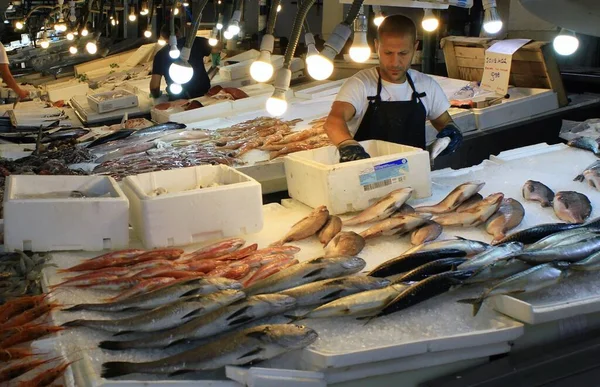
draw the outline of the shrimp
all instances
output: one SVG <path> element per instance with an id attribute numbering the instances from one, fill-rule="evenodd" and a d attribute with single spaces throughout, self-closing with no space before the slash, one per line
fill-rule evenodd
<path id="1" fill-rule="evenodd" d="M 50 369 L 45 370 L 32 379 L 27 381 L 23 381 L 18 384 L 19 387 L 43 387 L 51 385 L 57 379 L 62 376 L 65 371 L 73 362 L 64 362 L 59 365 Z"/>
<path id="2" fill-rule="evenodd" d="M 32 325 L 18 333 L 13 335 L 6 339 L 0 342 L 0 348 L 8 348 L 12 346 L 26 342 L 32 341 L 50 334 L 60 331 L 65 329 L 61 327 L 52 326 L 48 326 Z"/>

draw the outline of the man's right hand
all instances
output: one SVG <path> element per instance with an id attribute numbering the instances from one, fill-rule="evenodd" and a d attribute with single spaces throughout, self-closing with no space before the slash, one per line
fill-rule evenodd
<path id="1" fill-rule="evenodd" d="M 348 139 L 338 144 L 338 148 L 340 155 L 340 163 L 351 161 L 366 159 L 370 158 L 370 156 L 358 142 L 352 139 Z"/>
<path id="2" fill-rule="evenodd" d="M 26 90 L 22 89 L 20 89 L 16 91 L 16 92 L 18 96 L 21 101 L 30 99 L 30 92 Z"/>

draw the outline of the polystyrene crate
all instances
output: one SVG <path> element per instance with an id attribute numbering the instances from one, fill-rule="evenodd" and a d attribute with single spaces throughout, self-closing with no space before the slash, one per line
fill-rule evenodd
<path id="1" fill-rule="evenodd" d="M 285 159 L 285 167 L 289 193 L 291 197 L 313 208 L 325 204 L 332 215 L 363 210 L 375 201 L 393 190 L 405 187 L 414 188 L 413 197 L 424 198 L 431 196 L 430 165 L 428 152 L 418 148 L 375 140 L 360 142 L 372 158 L 339 164 L 339 154 L 334 146 L 299 152 L 288 155 Z"/>
<path id="2" fill-rule="evenodd" d="M 173 246 L 181 246 L 207 240 L 257 232 L 263 228 L 262 197 L 260 184 L 253 179 L 226 165 L 207 165 L 166 171 L 154 172 L 125 177 L 123 188 L 130 201 L 130 220 L 136 233 L 146 248 Z M 150 193 L 160 188 L 166 189 L 166 193 L 156 196 Z M 211 187 L 215 183 L 220 185 Z"/>
<path id="3" fill-rule="evenodd" d="M 14 175 L 7 178 L 4 199 L 4 241 L 6 251 L 22 250 L 43 251 L 72 250 L 83 250 L 96 251 L 106 249 L 119 249 L 127 247 L 129 242 L 128 221 L 128 200 L 113 178 L 104 176 L 60 176 Z M 56 198 L 56 192 L 80 191 L 90 196 L 82 198 Z M 49 198 L 23 198 L 22 195 L 37 195 L 49 194 Z"/>
<path id="4" fill-rule="evenodd" d="M 137 107 L 139 103 L 137 95 L 123 89 L 95 94 L 86 96 L 90 107 L 93 110 L 98 113 L 105 113 L 117 110 Z"/>

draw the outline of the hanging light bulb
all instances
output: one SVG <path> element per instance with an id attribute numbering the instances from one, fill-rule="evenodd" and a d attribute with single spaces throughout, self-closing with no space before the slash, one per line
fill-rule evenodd
<path id="1" fill-rule="evenodd" d="M 147 2 L 145 1 L 143 1 L 141 6 L 140 9 L 140 15 L 144 15 L 142 16 L 148 15 L 149 11 Z"/>
<path id="2" fill-rule="evenodd" d="M 146 38 L 150 38 L 152 36 L 152 32 L 150 30 L 146 30 L 144 33 L 144 35 Z"/>
<path id="3" fill-rule="evenodd" d="M 88 28 L 83 27 L 85 28 L 81 31 L 81 35 L 84 37 L 86 37 L 89 33 L 90 32 L 86 29 Z"/>
<path id="4" fill-rule="evenodd" d="M 189 3 L 188 2 L 184 2 L 181 4 L 185 7 L 188 7 L 189 5 Z"/>
<path id="5" fill-rule="evenodd" d="M 134 22 L 137 20 L 137 16 L 135 10 L 135 6 L 133 5 L 131 5 L 131 11 L 128 17 L 129 19 L 129 21 Z"/>
<path id="6" fill-rule="evenodd" d="M 218 31 L 215 26 L 211 32 L 208 42 L 209 42 L 209 45 L 213 46 L 213 47 L 217 45 L 218 41 L 217 35 L 218 37 Z"/>
<path id="7" fill-rule="evenodd" d="M 291 79 L 291 69 L 282 68 L 278 70 L 274 84 L 275 88 L 272 96 L 267 100 L 266 105 L 266 109 L 268 113 L 274 116 L 280 116 L 284 114 L 287 110 L 288 105 L 287 103 L 285 94 L 289 87 Z"/>
<path id="8" fill-rule="evenodd" d="M 171 64 L 168 71 L 171 79 L 175 82 L 182 85 L 188 82 L 192 79 L 194 72 L 192 67 L 188 61 L 190 56 L 191 50 L 184 46 L 182 50 L 181 55 L 178 60 Z"/>
<path id="9" fill-rule="evenodd" d="M 181 93 L 183 89 L 182 90 L 182 85 L 181 85 L 177 83 L 172 83 L 169 87 L 169 89 L 170 93 L 176 95 Z"/>
<path id="10" fill-rule="evenodd" d="M 435 17 L 431 9 L 424 9 L 424 16 L 421 23 L 424 30 L 430 32 L 434 31 L 438 28 L 439 24 L 439 20 Z"/>
<path id="11" fill-rule="evenodd" d="M 74 55 L 74 53 L 75 55 L 78 51 L 77 47 L 73 46 L 72 46 L 69 48 L 69 52 Z"/>
<path id="12" fill-rule="evenodd" d="M 305 40 L 307 47 L 307 52 L 306 63 L 308 72 L 311 77 L 316 80 L 323 80 L 328 78 L 332 74 L 333 70 L 333 63 L 329 60 L 321 55 L 317 49 L 316 49 L 314 37 L 312 33 L 305 33 Z"/>
<path id="13" fill-rule="evenodd" d="M 227 30 L 223 33 L 223 37 L 227 40 L 228 40 L 232 39 L 234 35 L 231 31 Z"/>
<path id="14" fill-rule="evenodd" d="M 24 22 L 18 21 L 15 24 L 15 28 L 18 30 L 20 30 L 24 28 Z"/>
<path id="15" fill-rule="evenodd" d="M 360 14 L 357 17 L 354 22 L 354 38 L 352 46 L 349 50 L 349 54 L 352 60 L 359 63 L 365 62 L 369 59 L 371 54 L 371 50 L 368 44 L 367 39 L 367 19 L 361 10 Z"/>
<path id="16" fill-rule="evenodd" d="M 112 19 L 111 21 L 111 25 L 114 26 L 116 26 L 116 22 L 115 19 Z"/>
<path id="17" fill-rule="evenodd" d="M 385 18 L 381 10 L 381 6 L 377 5 L 372 5 L 374 13 L 375 11 L 374 24 L 377 26 L 381 25 L 381 24 Z"/>
<path id="18" fill-rule="evenodd" d="M 88 42 L 86 45 L 86 51 L 90 54 L 96 54 L 97 50 L 97 46 L 96 42 Z"/>
<path id="19" fill-rule="evenodd" d="M 50 42 L 46 39 L 45 38 L 41 40 L 40 43 L 41 48 L 45 49 L 49 48 L 49 46 Z"/>
<path id="20" fill-rule="evenodd" d="M 175 16 L 179 14 L 179 8 L 174 8 L 173 13 Z"/>
<path id="21" fill-rule="evenodd" d="M 250 74 L 252 78 L 258 82 L 265 82 L 269 80 L 273 76 L 274 70 L 273 66 L 271 62 L 271 53 L 274 48 L 274 36 L 271 34 L 267 34 L 263 36 L 261 41 L 259 57 L 254 61 L 250 67 Z"/>
<path id="22" fill-rule="evenodd" d="M 276 11 L 276 12 L 280 13 L 278 12 L 281 12 L 282 8 L 281 4 L 278 4 Z"/>
<path id="23" fill-rule="evenodd" d="M 219 14 L 218 19 L 216 24 L 216 28 L 219 30 L 221 30 L 223 27 L 223 15 L 221 14 Z"/>
<path id="24" fill-rule="evenodd" d="M 166 45 L 166 41 L 164 39 L 160 38 L 157 42 L 159 46 L 163 46 Z"/>
<path id="25" fill-rule="evenodd" d="M 233 15 L 229 23 L 227 31 L 229 31 L 232 36 L 236 35 L 240 32 L 240 28 L 239 24 L 241 17 L 241 11 L 237 10 L 233 13 Z"/>
<path id="26" fill-rule="evenodd" d="M 177 46 L 177 39 L 175 35 L 171 35 L 169 38 L 169 42 L 170 48 L 169 55 L 172 59 L 176 59 L 180 57 L 180 51 Z"/>
<path id="27" fill-rule="evenodd" d="M 71 41 L 74 40 L 74 36 L 75 37 L 73 32 L 68 32 L 66 36 L 67 40 Z"/>
<path id="28" fill-rule="evenodd" d="M 579 41 L 574 32 L 563 28 L 562 27 L 559 34 L 554 38 L 553 43 L 554 50 L 559 54 L 564 56 L 568 56 L 573 54 L 577 50 L 579 45 Z"/>
<path id="29" fill-rule="evenodd" d="M 497 11 L 496 4 L 496 0 L 483 0 L 484 16 L 483 27 L 486 32 L 490 34 L 495 34 L 499 32 L 502 28 L 503 24 L 501 19 Z"/>

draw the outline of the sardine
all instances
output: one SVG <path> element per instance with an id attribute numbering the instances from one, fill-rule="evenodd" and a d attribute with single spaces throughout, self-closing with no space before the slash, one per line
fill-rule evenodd
<path id="1" fill-rule="evenodd" d="M 309 237 L 317 233 L 326 223 L 329 217 L 329 212 L 326 206 L 321 206 L 314 209 L 310 214 L 293 225 L 288 233 L 279 241 L 272 244 L 273 245 L 280 245 L 289 242 L 301 240 Z"/>
<path id="2" fill-rule="evenodd" d="M 538 201 L 542 207 L 551 207 L 555 195 L 553 191 L 541 182 L 532 180 L 527 180 L 523 186 L 522 191 L 523 198 L 529 201 Z"/>
<path id="3" fill-rule="evenodd" d="M 563 261 L 574 262 L 583 259 L 596 252 L 600 249 L 600 235 L 591 239 L 586 240 L 566 245 L 551 247 L 539 250 L 526 250 L 519 253 L 515 253 L 515 257 L 528 263 L 537 264 L 555 261 Z"/>
<path id="4" fill-rule="evenodd" d="M 451 141 L 450 137 L 443 137 L 437 139 L 428 147 L 428 151 L 430 155 L 430 163 L 432 168 L 434 164 L 434 161 L 437 157 L 441 153 L 445 150 L 450 143 Z"/>
<path id="5" fill-rule="evenodd" d="M 360 233 L 363 238 L 368 239 L 383 235 L 389 236 L 397 234 L 402 235 L 413 230 L 422 225 L 431 217 L 429 216 L 408 214 L 408 215 L 397 216 L 382 220 Z"/>
<path id="6" fill-rule="evenodd" d="M 460 300 L 457 302 L 472 304 L 474 317 L 478 313 L 485 299 L 495 295 L 514 295 L 528 292 L 532 292 L 557 284 L 568 275 L 567 269 L 570 264 L 562 262 L 555 262 L 553 263 L 548 263 L 536 266 L 507 278 L 487 290 L 479 297 L 475 299 L 466 299 Z"/>
<path id="7" fill-rule="evenodd" d="M 159 132 L 164 132 L 173 130 L 184 129 L 187 127 L 185 124 L 173 122 L 167 122 L 148 127 L 149 128 L 140 129 L 132 133 L 130 137 L 134 138 L 148 135 L 155 134 Z"/>
<path id="8" fill-rule="evenodd" d="M 269 293 L 274 293 L 311 282 L 353 274 L 358 272 L 366 266 L 366 262 L 362 259 L 358 257 L 349 256 L 345 257 L 326 258 L 324 257 L 317 258 L 289 267 L 255 283 L 244 290 L 247 295 L 251 295 Z"/>
<path id="9" fill-rule="evenodd" d="M 365 239 L 360 235 L 351 231 L 341 231 L 324 247 L 324 257 L 354 256 L 361 252 L 365 245 Z"/>
<path id="10" fill-rule="evenodd" d="M 412 232 L 411 237 L 411 244 L 417 246 L 429 242 L 436 240 L 441 234 L 444 228 L 439 224 L 433 221 L 427 221 L 424 225 L 418 228 Z"/>
<path id="11" fill-rule="evenodd" d="M 101 341 L 99 347 L 104 349 L 119 350 L 149 348 L 164 348 L 186 340 L 204 338 L 228 331 L 247 322 L 261 318 L 282 313 L 294 308 L 296 303 L 294 298 L 281 294 L 265 294 L 250 297 L 192 320 L 175 328 L 160 332 L 156 332 L 146 338 L 126 341 Z"/>
<path id="12" fill-rule="evenodd" d="M 323 245 L 327 245 L 342 229 L 342 222 L 340 218 L 336 216 L 329 216 L 328 220 L 323 227 L 317 234 L 319 240 Z"/>
<path id="13" fill-rule="evenodd" d="M 348 316 L 368 316 L 374 314 L 380 310 L 393 300 L 409 286 L 408 284 L 402 284 L 398 283 L 387 286 L 381 289 L 369 290 L 341 298 L 323 305 L 309 312 L 302 318 L 322 318 Z"/>
<path id="14" fill-rule="evenodd" d="M 554 211 L 558 218 L 568 223 L 583 223 L 590 215 L 592 211 L 592 206 L 590 200 L 584 195 L 580 193 L 572 191 L 560 191 L 555 196 L 553 205 Z"/>
<path id="15" fill-rule="evenodd" d="M 523 261 L 509 257 L 501 258 L 476 270 L 470 278 L 465 281 L 465 284 L 471 284 L 492 281 L 492 280 L 503 279 L 528 269 L 532 266 Z"/>
<path id="16" fill-rule="evenodd" d="M 236 281 L 224 278 L 195 278 L 193 279 L 180 281 L 155 290 L 119 301 L 105 303 L 87 304 L 80 304 L 64 310 L 70 311 L 89 310 L 104 312 L 112 312 L 133 309 L 152 309 L 177 300 L 182 297 L 186 296 L 202 294 L 208 294 L 223 290 L 232 289 L 237 290 L 242 288 L 242 285 Z"/>
<path id="17" fill-rule="evenodd" d="M 415 211 L 436 214 L 442 214 L 454 211 L 458 206 L 481 190 L 485 184 L 485 182 L 475 181 L 461 184 L 454 189 L 440 202 L 432 206 L 423 206 L 415 207 Z"/>
<path id="18" fill-rule="evenodd" d="M 464 251 L 468 257 L 480 253 L 491 246 L 486 243 L 457 237 L 457 239 L 444 240 L 429 242 L 409 249 L 401 255 L 408 255 L 418 251 L 428 251 L 442 249 L 456 249 Z"/>
<path id="19" fill-rule="evenodd" d="M 280 324 L 278 325 L 264 325 L 251 328 L 225 336 L 218 340 L 182 353 L 155 361 L 142 363 L 120 362 L 108 362 L 103 364 L 102 378 L 111 378 L 134 373 L 166 374 L 173 375 L 196 371 L 201 371 L 217 369 L 229 365 L 243 365 L 266 360 L 290 351 L 303 348 L 313 343 L 318 337 L 317 333 L 310 328 L 289 324 Z"/>
<path id="20" fill-rule="evenodd" d="M 486 232 L 494 237 L 493 242 L 504 238 L 507 232 L 517 227 L 522 221 L 525 214 L 525 210 L 521 203 L 516 200 L 511 198 L 508 198 L 503 200 L 498 209 L 486 222 Z"/>
<path id="21" fill-rule="evenodd" d="M 468 260 L 465 258 L 442 258 L 427 263 L 420 266 L 393 279 L 393 283 L 402 283 L 419 281 L 434 275 L 453 270 Z"/>
<path id="22" fill-rule="evenodd" d="M 367 275 L 377 277 L 388 277 L 403 273 L 408 272 L 420 266 L 435 260 L 446 258 L 459 258 L 464 257 L 468 254 L 464 250 L 448 248 L 442 248 L 440 249 L 425 251 L 418 251 L 410 254 L 406 254 L 389 260 L 379 265 L 370 271 Z"/>
<path id="23" fill-rule="evenodd" d="M 600 145 L 598 139 L 595 139 L 587 137 L 577 137 L 566 144 L 570 146 L 586 150 L 587 150 L 593 153 L 597 156 L 600 156 Z"/>
<path id="24" fill-rule="evenodd" d="M 477 205 L 482 199 L 483 201 L 483 197 L 480 193 L 476 193 L 468 199 L 464 201 L 461 205 L 456 208 L 455 212 L 459 213 L 469 209 Z"/>
<path id="25" fill-rule="evenodd" d="M 319 281 L 303 285 L 280 292 L 296 299 L 297 307 L 318 306 L 346 296 L 365 291 L 382 288 L 389 285 L 390 281 L 384 278 L 357 275 Z"/>
<path id="26" fill-rule="evenodd" d="M 389 217 L 403 205 L 411 196 L 414 190 L 411 188 L 402 188 L 391 192 L 367 208 L 357 215 L 347 220 L 343 221 L 344 225 L 349 226 L 356 225 L 368 222 L 372 222 L 384 219 Z"/>
<path id="27" fill-rule="evenodd" d="M 503 259 L 509 256 L 512 256 L 513 253 L 523 251 L 524 245 L 519 242 L 508 242 L 508 243 L 492 247 L 485 251 L 474 256 L 470 259 L 456 268 L 459 270 L 475 270 L 490 264 L 498 260 Z"/>
<path id="28" fill-rule="evenodd" d="M 600 252 L 597 252 L 580 261 L 574 263 L 569 266 L 569 270 L 586 271 L 593 271 L 600 270 Z"/>
<path id="29" fill-rule="evenodd" d="M 434 221 L 443 226 L 452 226 L 475 227 L 487 221 L 499 208 L 502 202 L 504 195 L 501 193 L 495 193 L 485 198 L 476 205 L 471 208 L 460 213 L 447 213 L 438 215 L 433 218 Z"/>
<path id="30" fill-rule="evenodd" d="M 196 317 L 206 314 L 239 300 L 243 299 L 246 295 L 241 291 L 232 289 L 205 295 L 195 295 L 182 298 L 172 303 L 132 317 L 121 319 L 97 320 L 73 320 L 62 325 L 65 326 L 83 326 L 117 333 L 117 335 L 133 332 L 150 332 L 177 327 Z"/>

